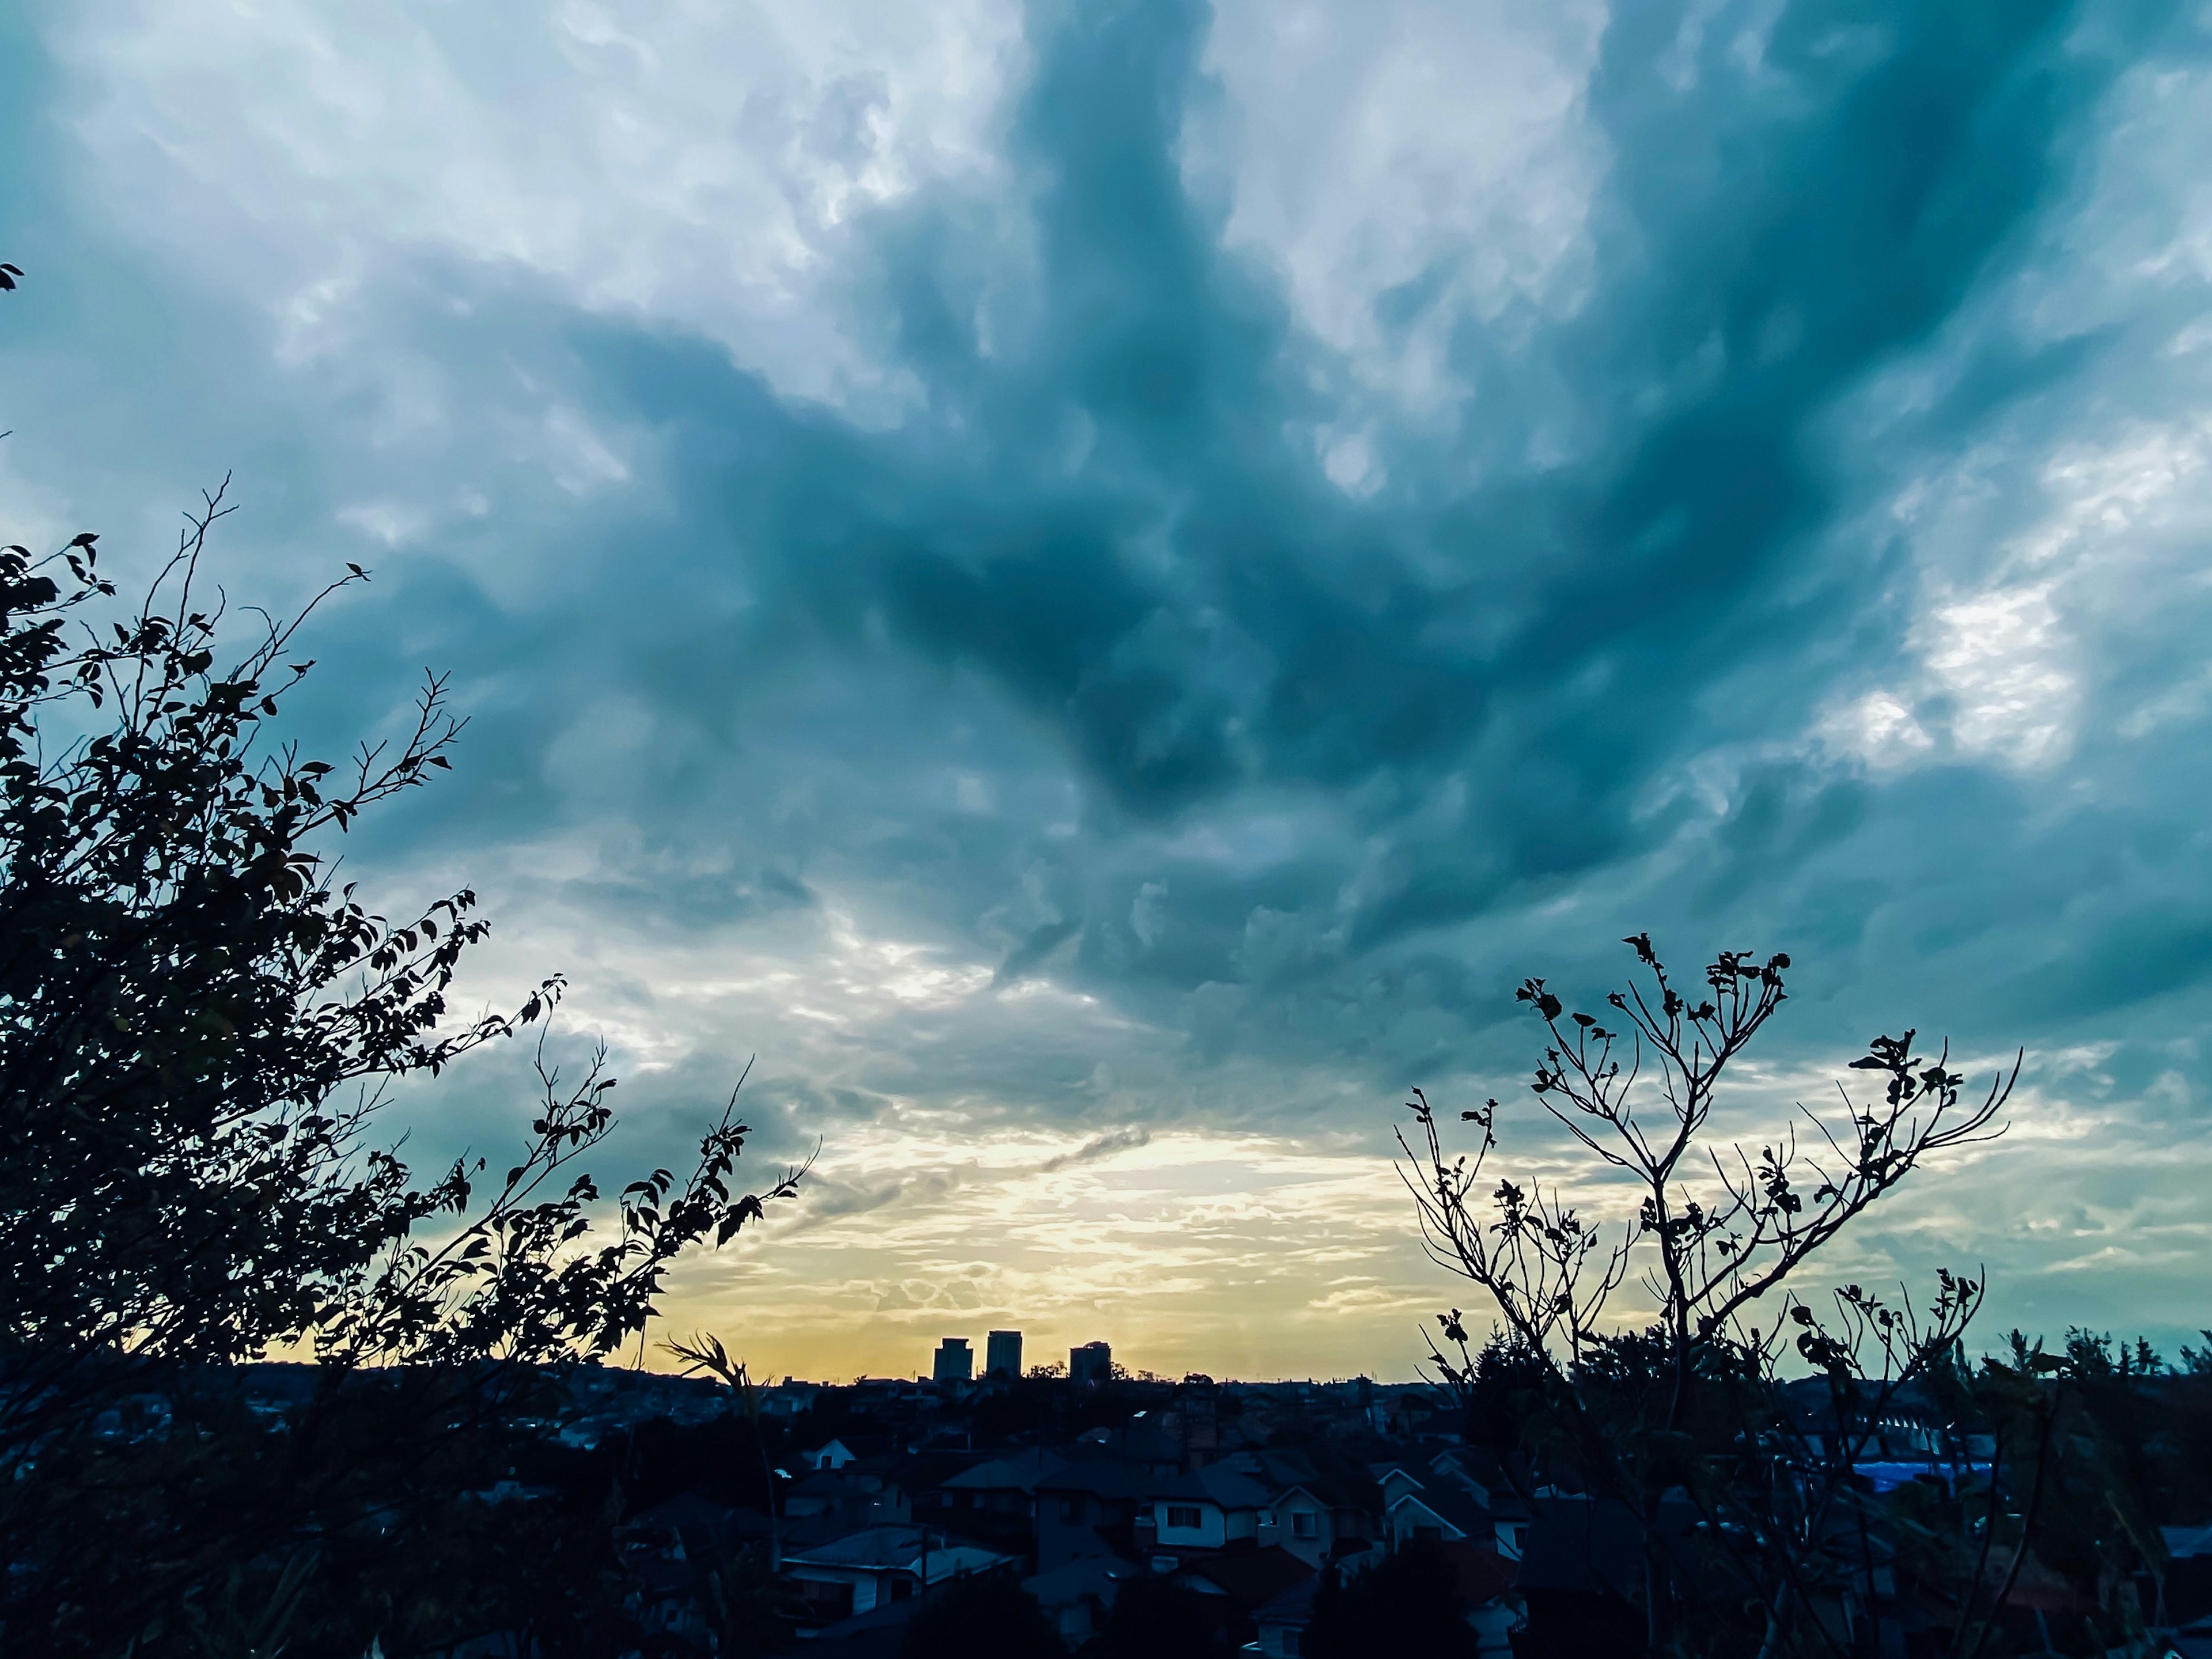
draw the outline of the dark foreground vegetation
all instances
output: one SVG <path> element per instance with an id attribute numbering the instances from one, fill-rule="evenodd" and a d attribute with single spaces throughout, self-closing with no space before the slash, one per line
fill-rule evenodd
<path id="1" fill-rule="evenodd" d="M 685 1250 L 726 1248 L 803 1180 L 788 1169 L 744 1191 L 738 1093 L 702 1128 L 696 1164 L 602 1190 L 583 1166 L 612 1127 L 611 1077 L 538 1062 L 517 1159 L 416 1174 L 379 1128 L 391 1091 L 543 1023 L 562 988 L 550 978 L 506 1012 L 457 1018 L 447 992 L 484 926 L 465 890 L 395 921 L 339 879 L 332 852 L 355 822 L 444 770 L 458 726 L 434 678 L 405 728 L 331 765 L 273 736 L 285 699 L 309 672 L 295 619 L 225 611 L 200 569 L 218 490 L 141 605 L 119 605 L 88 532 L 51 554 L 0 548 L 0 1650 L 20 1655 L 173 1656 L 933 1655 L 1684 1656 L 1920 1659 L 2212 1653 L 2212 1340 L 2175 1358 L 2080 1331 L 2056 1347 L 1970 1334 L 1986 1291 L 1978 1268 L 1879 1291 L 1819 1276 L 1856 1218 L 1950 1154 L 2001 1132 L 2012 1073 L 1973 1085 L 1913 1031 L 1872 1041 L 1835 1115 L 1798 1115 L 1742 1143 L 1715 1133 L 1723 1085 L 1785 1000 L 1786 957 L 1723 953 L 1684 988 L 1638 935 L 1632 982 L 1589 1014 L 1532 979 L 1520 994 L 1544 1030 L 1533 1097 L 1587 1159 L 1588 1181 L 1566 1192 L 1499 1170 L 1506 1109 L 1412 1103 L 1402 1167 L 1431 1254 L 1477 1291 L 1481 1313 L 1440 1317 L 1431 1382 L 1407 1387 L 1002 1376 L 972 1384 L 767 1385 L 710 1337 L 666 1347 L 690 1380 L 604 1363 L 647 1340 L 667 1272 Z"/>

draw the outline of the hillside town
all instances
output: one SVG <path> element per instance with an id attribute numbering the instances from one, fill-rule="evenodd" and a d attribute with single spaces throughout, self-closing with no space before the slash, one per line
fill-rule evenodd
<path id="1" fill-rule="evenodd" d="M 1259 1382 L 1129 1374 L 1099 1342 L 1024 1372 L 1018 1333 L 991 1333 L 980 1376 L 965 1340 L 948 1339 L 927 1376 L 819 1383 L 787 1377 L 743 1394 L 702 1379 L 600 1367 L 568 1372 L 557 1445 L 483 1496 L 495 1504 L 556 1504 L 573 1485 L 615 1477 L 624 1511 L 617 1538 L 637 1623 L 670 1653 L 713 1654 L 732 1585 L 748 1574 L 783 1626 L 787 1650 L 859 1659 L 901 1654 L 919 1613 L 964 1584 L 1018 1585 L 1073 1654 L 1099 1653 L 1119 1600 L 1168 1587 L 1204 1620 L 1212 1651 L 1290 1659 L 1306 1652 L 1318 1601 L 1410 1551 L 1443 1561 L 1473 1654 L 1537 1659 L 1638 1650 L 1646 1596 L 1644 1525 L 1626 1504 L 1587 1491 L 1571 1468 L 1471 1444 L 1464 1408 L 1443 1388 L 1353 1379 Z M 2057 1632 L 2119 1595 L 2180 1659 L 2212 1656 L 2212 1525 L 2166 1525 L 2154 1547 L 2160 1565 L 2118 1584 L 2069 1577 L 2063 1561 L 2029 1559 L 2012 1578 L 2002 1622 L 2010 1651 L 2067 1651 Z M 1838 1589 L 1835 1610 L 1850 1652 L 1911 1659 L 1943 1651 L 1957 1615 L 1932 1604 L 1902 1534 L 1869 1540 L 1864 1572 Z M 1855 1468 L 1865 1492 L 1893 1495 L 1991 1479 L 1990 1441 L 1909 1401 L 1897 1407 Z M 1662 1508 L 1666 1559 L 1682 1575 L 1714 1571 L 1688 1503 Z"/>

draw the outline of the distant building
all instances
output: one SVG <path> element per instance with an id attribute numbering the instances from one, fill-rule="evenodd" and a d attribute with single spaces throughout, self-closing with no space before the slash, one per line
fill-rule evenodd
<path id="1" fill-rule="evenodd" d="M 972 1380 L 974 1355 L 966 1338 L 948 1337 L 941 1342 L 935 1353 L 933 1376 L 938 1383 L 964 1382 Z"/>
<path id="2" fill-rule="evenodd" d="M 1016 1330 L 993 1330 L 988 1335 L 986 1375 L 1018 1378 L 1022 1375 L 1022 1334 Z"/>
<path id="3" fill-rule="evenodd" d="M 1094 1341 L 1070 1350 L 1069 1375 L 1071 1381 L 1077 1382 L 1089 1382 L 1103 1383 L 1110 1380 L 1112 1372 L 1110 1345 L 1103 1341 Z"/>

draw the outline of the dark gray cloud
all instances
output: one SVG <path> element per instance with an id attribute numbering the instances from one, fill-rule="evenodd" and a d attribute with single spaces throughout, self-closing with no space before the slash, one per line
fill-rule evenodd
<path id="1" fill-rule="evenodd" d="M 1346 349 L 1291 256 L 1243 234 L 1216 49 L 1233 22 L 1187 0 L 1039 4 L 1020 14 L 978 134 L 988 167 L 909 167 L 906 185 L 794 223 L 809 258 L 765 323 L 727 320 L 714 264 L 685 240 L 662 262 L 691 285 L 597 292 L 583 262 L 419 215 L 380 236 L 325 233 L 330 204 L 270 162 L 300 222 L 252 222 L 287 275 L 265 291 L 176 227 L 124 237 L 100 193 L 132 150 L 112 120 L 81 140 L 20 125 L 7 142 L 39 165 L 25 213 L 9 473 L 33 518 L 127 521 L 234 464 L 247 490 L 240 561 L 279 586 L 366 546 L 380 583 L 324 626 L 330 673 L 302 718 L 331 734 L 380 716 L 423 663 L 455 666 L 475 724 L 457 786 L 367 832 L 356 857 L 402 883 L 465 873 L 495 896 L 515 955 L 559 954 L 632 1064 L 658 1125 L 756 1048 L 777 1146 L 887 1116 L 1098 1134 L 1042 1168 L 1145 1144 L 1146 1123 L 1365 1138 L 1348 1103 L 1417 1079 L 1504 1079 L 1528 1050 L 1509 993 L 1525 971 L 1594 985 L 1640 928 L 1685 955 L 1729 945 L 1791 950 L 1802 968 L 1784 1048 L 1830 1054 L 1885 1024 L 1954 1029 L 1971 1051 L 2099 1052 L 2098 1085 L 2138 1117 L 2202 1123 L 2191 1066 L 2212 945 L 2205 868 L 2206 754 L 2208 229 L 2188 193 L 2204 124 L 2160 88 L 2206 86 L 2205 30 L 2170 6 L 2015 0 L 1934 8 L 1850 0 L 1618 7 L 1571 69 L 1577 153 L 1594 157 L 1558 277 L 1479 291 L 1485 259 L 1518 259 L 1502 217 L 1441 239 L 1414 276 L 1341 301 L 1371 349 Z M 794 168 L 857 169 L 914 95 L 889 60 L 745 106 Z M 137 82 L 57 22 L 58 59 L 18 107 Z M 1421 405 L 1392 392 L 1391 365 L 1423 342 L 1454 394 Z M 907 1188 L 887 1174 L 829 1188 L 824 1216 L 890 1208 Z"/>
<path id="2" fill-rule="evenodd" d="M 1150 1145 L 1151 1136 L 1149 1130 L 1138 1127 L 1113 1132 L 1093 1138 L 1073 1152 L 1049 1158 L 1037 1167 L 1040 1172 L 1048 1174 L 1110 1157 L 1121 1152 L 1140 1148 Z"/>

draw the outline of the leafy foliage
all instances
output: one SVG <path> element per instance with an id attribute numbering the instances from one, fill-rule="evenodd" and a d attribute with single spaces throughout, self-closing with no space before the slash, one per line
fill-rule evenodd
<path id="1" fill-rule="evenodd" d="M 1916 1054 L 1916 1033 L 1877 1037 L 1851 1068 L 1875 1075 L 1876 1099 L 1839 1087 L 1840 1111 L 1798 1110 L 1797 1122 L 1756 1146 L 1717 1141 L 1711 1133 L 1724 1082 L 1784 1000 L 1788 956 L 1722 951 L 1686 994 L 1642 933 L 1628 939 L 1640 972 L 1596 1014 L 1571 1010 L 1540 978 L 1519 989 L 1549 1038 L 1529 1086 L 1544 1109 L 1590 1160 L 1591 1185 L 1575 1195 L 1492 1173 L 1504 1110 L 1494 1098 L 1459 1115 L 1480 1137 L 1472 1153 L 1448 1152 L 1439 1113 L 1415 1090 L 1401 1167 L 1431 1257 L 1487 1293 L 1502 1328 L 1479 1354 L 1459 1310 L 1441 1316 L 1432 1362 L 1467 1407 L 1474 1431 L 1499 1450 L 1544 1450 L 1603 1500 L 1629 1505 L 1645 1543 L 1644 1608 L 1653 1649 L 1826 1652 L 1837 1646 L 1838 1607 L 1873 1595 L 1866 1495 L 1853 1472 L 1907 1398 L 1948 1366 L 1984 1294 L 1980 1279 L 1943 1271 L 1923 1305 L 1849 1284 L 1817 1303 L 1798 1289 L 1809 1261 L 1860 1215 L 1930 1158 L 1995 1136 L 2020 1063 L 1972 1099 L 1947 1053 Z M 1643 1329 L 1613 1329 L 1607 1310 L 1632 1277 L 1655 1316 Z M 1813 1372 L 1809 1386 L 1784 1386 L 1778 1368 L 1792 1354 Z M 1628 1214 L 1609 1222 L 1588 1213 L 1598 1203 Z"/>
<path id="2" fill-rule="evenodd" d="M 1125 1582 L 1119 1589 L 1101 1641 L 1102 1659 L 1220 1659 L 1226 1650 L 1208 1620 L 1205 1598 L 1196 1592 L 1159 1578 L 1136 1576 Z"/>
<path id="3" fill-rule="evenodd" d="M 1067 1650 L 1036 1603 L 1009 1578 L 997 1576 L 959 1581 L 933 1591 L 929 1600 L 916 1614 L 900 1648 L 901 1659 L 965 1659 L 973 1655 L 989 1655 L 997 1659 L 1062 1659 Z"/>
<path id="4" fill-rule="evenodd" d="M 1428 1659 L 1476 1659 L 1480 1646 L 1456 1590 L 1452 1568 L 1435 1546 L 1416 1543 L 1394 1553 L 1347 1583 L 1332 1568 L 1316 1590 L 1313 1619 L 1302 1650 L 1310 1659 L 1396 1659 L 1396 1656 L 1419 1654 Z"/>
<path id="5" fill-rule="evenodd" d="M 156 1650 L 187 1638 L 248 1593 L 307 1623 L 345 1538 L 441 1486 L 438 1459 L 459 1442 L 542 1406 L 539 1367 L 611 1354 L 650 1320 L 671 1263 L 693 1244 L 723 1245 L 799 1186 L 799 1169 L 749 1194 L 732 1184 L 747 1136 L 734 1091 L 684 1179 L 659 1169 L 620 1190 L 605 1220 L 599 1188 L 576 1166 L 614 1124 L 603 1054 L 570 1084 L 538 1054 L 539 1103 L 520 1162 L 487 1188 L 480 1158 L 424 1185 L 369 1133 L 392 1089 L 544 1018 L 562 989 L 549 978 L 512 1012 L 457 1019 L 447 1000 L 461 957 L 487 931 L 466 889 L 397 921 L 374 911 L 340 875 L 329 844 L 369 812 L 445 770 L 459 731 L 444 678 L 430 677 L 398 737 L 364 743 L 344 767 L 307 757 L 274 734 L 283 702 L 314 666 L 298 652 L 302 622 L 335 592 L 368 580 L 357 566 L 289 620 L 256 612 L 246 647 L 224 656 L 225 608 L 200 577 L 210 531 L 228 510 L 218 489 L 192 517 L 144 604 L 118 615 L 89 532 L 48 557 L 0 547 L 0 1613 L 10 1637 L 63 1650 Z M 313 1352 L 323 1370 L 313 1399 L 275 1427 L 243 1413 L 231 1368 L 273 1348 Z"/>

